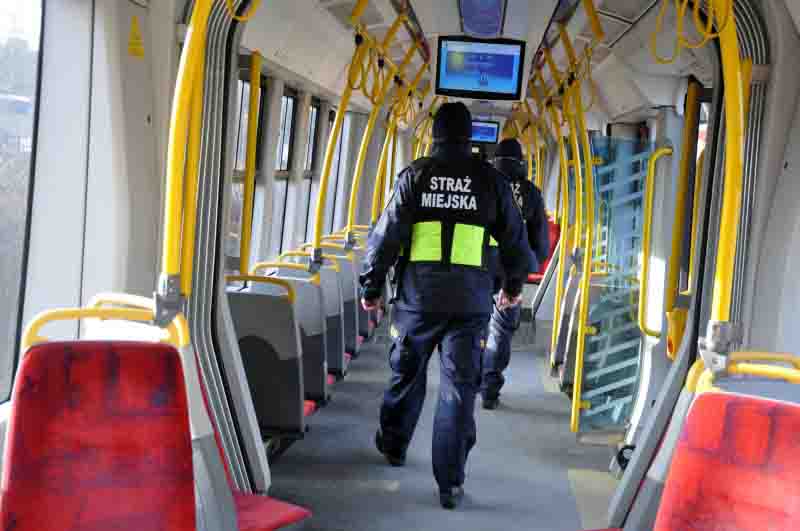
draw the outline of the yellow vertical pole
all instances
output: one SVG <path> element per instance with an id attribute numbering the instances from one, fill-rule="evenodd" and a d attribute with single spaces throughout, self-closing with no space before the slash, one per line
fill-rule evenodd
<path id="1" fill-rule="evenodd" d="M 566 148 L 563 135 L 561 133 L 560 123 L 555 108 L 550 104 L 549 109 L 554 131 L 558 141 L 560 173 L 560 180 L 562 192 L 561 199 L 561 241 L 559 247 L 559 256 L 554 311 L 553 325 L 551 341 L 551 363 L 555 361 L 553 357 L 556 349 L 559 328 L 566 266 L 569 226 L 569 172 L 566 154 Z"/>
<path id="2" fill-rule="evenodd" d="M 346 84 L 340 100 L 334 123 L 328 139 L 320 182 L 315 214 L 315 220 L 313 238 L 313 249 L 315 254 L 321 247 L 327 189 L 336 147 L 342 127 L 345 115 L 352 93 L 354 72 L 358 75 L 364 53 L 368 46 L 363 42 L 356 47 L 348 70 Z"/>
<path id="3" fill-rule="evenodd" d="M 252 231 L 253 203 L 255 188 L 255 178 L 257 154 L 257 139 L 260 97 L 262 56 L 257 52 L 252 52 L 251 57 L 249 107 L 248 112 L 247 146 L 245 167 L 244 200 L 241 224 L 240 257 L 240 273 L 244 275 L 249 274 L 249 262 Z"/>
<path id="4" fill-rule="evenodd" d="M 393 133 L 393 129 L 396 125 L 393 116 L 389 124 L 378 164 L 378 171 L 375 182 L 373 192 L 371 215 L 371 224 L 375 224 L 378 219 L 382 205 L 382 189 L 387 168 L 388 152 L 392 142 L 391 137 Z"/>
<path id="5" fill-rule="evenodd" d="M 187 158 L 183 204 L 182 221 L 183 233 L 180 239 L 180 277 L 181 293 L 185 296 L 190 296 L 192 289 L 194 252 L 196 229 L 197 195 L 199 174 L 200 152 L 202 132 L 202 118 L 204 91 L 204 83 L 205 63 L 204 59 L 197 62 L 194 73 L 194 81 L 192 91 L 191 113 L 187 154 Z M 204 54 L 206 39 L 205 33 L 200 38 L 200 46 Z"/>
<path id="6" fill-rule="evenodd" d="M 391 178 L 390 176 L 392 171 L 390 167 L 391 161 L 391 154 L 392 146 L 394 146 L 396 140 L 398 127 L 395 121 L 391 129 L 391 139 L 389 149 L 386 160 L 386 169 L 383 171 L 380 192 L 380 200 L 381 210 L 385 207 L 386 201 L 387 180 Z"/>
<path id="7" fill-rule="evenodd" d="M 696 81 L 690 81 L 687 89 L 685 113 L 680 163 L 676 194 L 671 241 L 671 251 L 668 270 L 667 288 L 665 296 L 665 310 L 669 313 L 674 309 L 679 289 L 679 278 L 686 210 L 686 200 L 689 189 L 690 164 L 695 162 L 689 158 L 694 154 L 692 143 L 696 143 L 696 135 L 698 120 L 700 87 Z"/>
<path id="8" fill-rule="evenodd" d="M 382 109 L 385 98 L 391 83 L 387 82 L 385 87 L 382 88 L 378 101 L 374 105 L 368 119 L 362 139 L 357 159 L 350 193 L 348 215 L 346 230 L 346 235 L 352 233 L 356 220 L 356 214 L 358 202 L 358 196 L 369 144 L 378 118 Z M 389 78 L 391 80 L 396 72 L 393 68 Z"/>
<path id="9" fill-rule="evenodd" d="M 578 133 L 580 137 L 585 161 L 585 174 L 583 180 L 584 184 L 586 213 L 585 228 L 585 245 L 580 292 L 581 296 L 579 307 L 575 369 L 571 416 L 571 430 L 576 433 L 579 428 L 579 411 L 583 407 L 581 395 L 582 390 L 583 362 L 585 350 L 591 282 L 593 246 L 594 214 L 594 190 L 593 157 L 583 109 L 582 108 L 580 80 L 576 80 L 572 89 L 575 110 L 573 118 L 577 123 Z M 579 156 L 575 153 L 576 163 L 578 165 Z"/>
<path id="10" fill-rule="evenodd" d="M 394 179 L 396 175 L 397 170 L 396 165 L 397 143 L 397 129 L 395 126 L 392 138 L 391 153 L 389 169 L 389 190 L 393 189 L 394 183 Z"/>
<path id="11" fill-rule="evenodd" d="M 584 188 L 583 167 L 581 163 L 581 156 L 575 112 L 574 110 L 567 111 L 566 108 L 570 106 L 567 102 L 565 109 L 570 135 L 570 141 L 572 160 L 572 167 L 574 172 L 576 196 L 575 223 L 573 229 L 573 253 L 577 253 L 582 245 L 584 209 Z M 586 159 L 586 166 L 591 165 L 592 161 Z M 566 95 L 565 100 L 570 99 Z"/>
<path id="12" fill-rule="evenodd" d="M 696 259 L 696 246 L 697 230 L 699 218 L 700 195 L 702 188 L 702 175 L 704 166 L 705 150 L 703 150 L 698 157 L 696 164 L 692 211 L 692 218 L 691 235 L 689 272 L 688 281 L 688 292 L 691 293 Z"/>
<path id="13" fill-rule="evenodd" d="M 737 37 L 737 26 L 734 13 L 730 11 L 728 22 L 721 28 L 719 36 L 724 84 L 725 124 L 725 168 L 724 187 L 712 301 L 711 321 L 726 322 L 730 320 L 731 303 L 735 262 L 737 250 L 737 228 L 739 224 L 742 195 L 742 180 L 744 147 L 744 95 L 742 79 L 742 66 L 740 58 Z M 726 0 L 714 0 L 715 13 L 725 13 Z"/>
<path id="14" fill-rule="evenodd" d="M 181 238 L 183 221 L 182 205 L 184 194 L 184 181 L 186 162 L 186 143 L 194 91 L 192 86 L 199 70 L 198 65 L 205 61 L 205 46 L 204 39 L 211 7 L 211 0 L 198 0 L 195 4 L 181 56 L 172 108 L 168 145 L 166 186 L 165 194 L 164 231 L 162 246 L 162 276 L 167 278 L 179 275 L 182 250 Z"/>

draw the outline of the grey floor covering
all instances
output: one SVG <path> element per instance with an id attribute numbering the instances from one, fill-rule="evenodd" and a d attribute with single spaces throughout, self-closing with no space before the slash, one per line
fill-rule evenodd
<path id="1" fill-rule="evenodd" d="M 385 336 L 365 347 L 345 380 L 337 384 L 332 402 L 314 416 L 310 433 L 272 465 L 272 496 L 310 508 L 315 515 L 301 527 L 309 531 L 436 531 L 445 530 L 474 531 L 523 530 L 576 531 L 582 529 L 575 489 L 570 485 L 568 470 L 605 471 L 609 461 L 608 449 L 578 445 L 569 430 L 569 402 L 564 395 L 545 390 L 541 378 L 543 368 L 541 338 L 532 345 L 530 334 L 521 333 L 516 343 L 500 409 L 490 412 L 477 407 L 478 443 L 468 462 L 465 503 L 455 512 L 440 509 L 431 467 L 430 454 L 433 414 L 437 393 L 439 364 L 435 354 L 429 367 L 428 398 L 404 468 L 390 468 L 372 444 L 381 396 L 389 375 Z M 549 338 L 547 329 L 536 335 Z M 610 491 L 599 494 L 610 497 Z"/>

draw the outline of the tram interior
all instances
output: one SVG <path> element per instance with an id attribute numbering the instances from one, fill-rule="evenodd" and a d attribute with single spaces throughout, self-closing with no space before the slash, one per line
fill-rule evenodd
<path id="1" fill-rule="evenodd" d="M 800 333 L 795 321 L 800 267 L 800 73 L 800 2 L 788 0 L 28 0 L 0 3 L 0 309 L 6 341 L 0 344 L 0 519 L 7 530 L 97 529 L 386 531 L 401 530 L 786 530 L 798 528 Z M 380 401 L 388 380 L 392 285 L 388 279 L 381 309 L 368 312 L 360 303 L 359 276 L 371 233 L 403 168 L 432 151 L 432 118 L 443 102 L 464 101 L 476 121 L 495 125 L 496 138 L 474 139 L 472 153 L 491 162 L 497 141 L 515 137 L 523 146 L 528 178 L 543 192 L 552 250 L 524 285 L 522 314 L 499 410 L 476 409 L 478 443 L 467 468 L 466 501 L 456 512 L 440 509 L 430 471 L 430 443 L 439 363 L 433 356 L 428 398 L 404 469 L 389 468 L 373 445 Z M 449 37 L 485 46 L 522 45 L 518 95 L 493 90 L 484 70 L 477 88 L 456 94 L 442 88 L 441 42 Z"/>

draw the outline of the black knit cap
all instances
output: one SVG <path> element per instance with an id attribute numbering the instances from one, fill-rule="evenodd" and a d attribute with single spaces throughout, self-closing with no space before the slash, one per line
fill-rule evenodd
<path id="1" fill-rule="evenodd" d="M 445 103 L 439 108 L 434 118 L 433 127 L 433 138 L 435 142 L 468 142 L 471 136 L 472 130 L 472 121 L 470 112 L 466 106 L 461 102 L 456 102 L 452 103 Z"/>
<path id="2" fill-rule="evenodd" d="M 495 157 L 505 157 L 519 159 L 523 158 L 522 148 L 519 142 L 514 138 L 509 138 L 500 142 L 495 152 Z"/>

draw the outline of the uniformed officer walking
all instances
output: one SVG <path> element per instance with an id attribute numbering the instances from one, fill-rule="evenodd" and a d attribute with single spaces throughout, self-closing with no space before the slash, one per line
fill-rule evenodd
<path id="1" fill-rule="evenodd" d="M 531 271 L 539 270 L 538 263 L 545 260 L 549 252 L 549 235 L 547 219 L 543 199 L 538 188 L 528 180 L 525 163 L 522 157 L 522 149 L 517 139 L 505 139 L 498 145 L 493 161 L 494 167 L 503 174 L 508 181 L 514 197 L 525 221 L 530 248 L 534 252 L 537 263 L 531 265 Z M 489 333 L 482 365 L 483 375 L 481 388 L 483 408 L 491 410 L 496 409 L 499 403 L 500 391 L 505 381 L 503 372 L 509 365 L 513 335 L 519 326 L 521 311 L 520 304 L 501 308 L 494 303 L 489 326 Z M 497 268 L 496 274 L 499 279 L 503 277 L 502 265 L 495 259 L 492 264 Z"/>
<path id="2" fill-rule="evenodd" d="M 488 267 L 488 244 L 492 236 L 499 244 L 506 276 L 498 299 L 501 306 L 519 303 L 522 284 L 531 259 L 522 219 L 506 179 L 489 165 L 470 155 L 471 115 L 463 103 L 445 103 L 436 114 L 433 129 L 434 145 L 432 156 L 416 160 L 400 174 L 388 204 L 370 235 L 361 281 L 363 306 L 368 309 L 377 307 L 388 269 L 397 262 L 395 274 L 398 280 L 391 330 L 390 366 L 393 373 L 380 410 L 380 428 L 376 434 L 376 447 L 393 466 L 402 466 L 425 400 L 427 365 L 436 346 L 440 347 L 441 382 L 435 418 L 432 453 L 433 468 L 443 508 L 455 508 L 463 498 L 465 461 L 477 438 L 474 416 L 475 397 L 479 389 L 481 359 L 491 304 L 493 279 Z"/>

